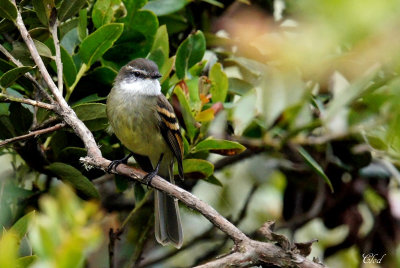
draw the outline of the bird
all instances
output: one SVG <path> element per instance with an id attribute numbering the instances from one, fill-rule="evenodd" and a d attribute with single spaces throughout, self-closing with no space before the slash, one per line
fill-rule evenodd
<path id="1" fill-rule="evenodd" d="M 171 105 L 162 93 L 159 79 L 161 75 L 156 64 L 149 59 L 139 58 L 131 61 L 121 68 L 115 79 L 113 86 L 107 98 L 106 110 L 110 125 L 116 136 L 131 153 L 122 159 L 112 161 L 108 167 L 109 172 L 122 163 L 126 164 L 129 157 L 132 155 L 141 168 L 148 173 L 143 180 L 149 185 L 153 177 L 158 175 L 174 184 L 173 168 L 175 159 L 178 166 L 179 178 L 183 180 L 183 141 L 178 121 Z M 155 189 L 155 238 L 162 245 L 171 245 L 179 249 L 183 242 L 183 233 L 178 204 L 177 200 L 163 192 Z"/>

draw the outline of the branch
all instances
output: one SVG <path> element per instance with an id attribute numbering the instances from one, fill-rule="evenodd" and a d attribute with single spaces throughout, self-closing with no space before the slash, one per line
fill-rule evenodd
<path id="1" fill-rule="evenodd" d="M 4 140 L 0 142 L 0 147 L 19 141 L 25 140 L 40 135 L 56 131 L 64 127 L 65 127 L 65 123 L 60 123 L 51 127 L 39 130 L 33 131 L 27 134 L 19 136 Z"/>
<path id="2" fill-rule="evenodd" d="M 7 101 L 23 103 L 28 104 L 34 106 L 40 107 L 49 110 L 53 110 L 55 109 L 55 105 L 42 102 L 34 100 L 23 98 L 14 97 L 14 96 L 8 94 L 0 93 L 0 99 L 3 101 L 7 102 Z"/>
<path id="3" fill-rule="evenodd" d="M 36 80 L 29 72 L 25 73 L 24 76 L 32 82 L 41 92 L 51 103 L 55 103 L 53 99 L 47 92 Z M 21 62 L 12 56 L 4 46 L 0 44 L 0 51 L 12 62 L 18 67 L 22 67 L 23 66 Z"/>
<path id="4" fill-rule="evenodd" d="M 29 33 L 28 32 L 22 19 L 21 12 L 20 14 L 19 9 L 17 13 L 16 25 L 21 34 L 21 35 L 29 50 L 31 55 L 39 70 L 44 80 L 48 86 L 54 97 L 59 106 L 56 112 L 63 118 L 66 123 L 72 127 L 74 131 L 81 139 L 85 145 L 88 152 L 88 156 L 101 156 L 100 150 L 97 146 L 92 133 L 90 131 L 78 117 L 65 100 L 52 79 L 41 58 Z M 15 6 L 15 1 L 13 1 L 13 2 Z"/>
<path id="5" fill-rule="evenodd" d="M 58 88 L 62 96 L 63 92 L 63 65 L 61 59 L 60 43 L 58 38 L 57 31 L 59 23 L 58 19 L 57 18 L 57 12 L 56 8 L 53 8 L 51 12 L 50 21 L 50 31 L 53 38 L 55 49 L 55 59 L 57 70 L 57 72 Z"/>
<path id="6" fill-rule="evenodd" d="M 214 225 L 227 235 L 235 242 L 235 253 L 229 255 L 224 258 L 224 262 L 220 262 L 221 259 L 210 263 L 211 266 L 204 267 L 221 267 L 221 263 L 231 264 L 225 261 L 233 261 L 232 264 L 238 265 L 241 263 L 240 267 L 247 265 L 246 260 L 251 260 L 254 264 L 261 260 L 262 261 L 284 267 L 292 266 L 305 267 L 322 267 L 321 265 L 313 262 L 299 255 L 283 249 L 271 243 L 254 241 L 249 238 L 234 225 L 222 216 L 213 208 L 192 194 L 182 189 L 175 185 L 170 183 L 156 175 L 151 182 L 151 186 L 172 196 L 178 199 L 187 206 L 198 211 Z M 121 163 L 116 169 L 117 174 L 123 175 L 138 181 L 144 184 L 143 178 L 147 173 L 141 170 Z M 81 161 L 88 167 L 95 167 L 106 171 L 111 161 L 99 156 L 94 157 L 89 157 L 81 158 Z"/>

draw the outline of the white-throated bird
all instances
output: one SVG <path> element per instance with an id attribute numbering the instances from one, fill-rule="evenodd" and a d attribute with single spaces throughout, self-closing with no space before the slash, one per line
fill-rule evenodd
<path id="1" fill-rule="evenodd" d="M 109 171 L 121 163 L 126 163 L 128 158 L 132 155 L 143 170 L 149 173 L 144 180 L 148 183 L 157 174 L 174 184 L 173 165 L 176 158 L 180 177 L 183 180 L 182 158 L 183 154 L 183 144 L 178 122 L 173 109 L 171 105 L 161 91 L 161 87 L 158 80 L 161 76 L 155 63 L 150 60 L 139 58 L 131 61 L 121 68 L 116 78 L 112 89 L 107 100 L 107 115 L 111 126 L 115 134 L 125 147 L 133 153 L 123 159 L 112 161 L 109 167 Z M 183 244 L 183 234 L 177 200 L 155 189 L 155 233 L 157 241 L 164 245 L 171 244 L 178 248 Z"/>

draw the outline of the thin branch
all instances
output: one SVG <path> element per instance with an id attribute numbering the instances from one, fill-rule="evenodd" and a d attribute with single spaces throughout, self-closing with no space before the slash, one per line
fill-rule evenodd
<path id="1" fill-rule="evenodd" d="M 143 252 L 144 248 L 145 245 L 148 240 L 147 237 L 150 231 L 154 224 L 154 215 L 151 217 L 149 217 L 148 221 L 144 230 L 141 231 L 141 234 L 138 242 L 135 247 L 135 250 L 134 255 L 131 261 L 129 262 L 133 265 L 129 265 L 126 267 L 138 267 L 138 265 L 141 260 L 141 256 Z"/>
<path id="2" fill-rule="evenodd" d="M 41 92 L 51 103 L 55 103 L 53 99 L 48 93 L 36 80 L 29 72 L 25 73 L 24 76 L 32 82 Z M 18 67 L 22 67 L 23 66 L 22 63 L 11 55 L 8 51 L 4 46 L 0 44 L 0 51 L 12 62 Z"/>
<path id="3" fill-rule="evenodd" d="M 14 96 L 8 94 L 0 93 L 0 100 L 4 102 L 16 102 L 28 104 L 34 106 L 40 107 L 49 110 L 53 110 L 55 109 L 55 105 L 42 102 L 34 100 L 23 98 L 14 97 Z"/>
<path id="4" fill-rule="evenodd" d="M 41 123 L 32 127 L 30 130 L 32 131 L 41 129 L 49 127 L 53 125 L 61 122 L 61 119 L 57 116 L 52 116 L 50 117 Z"/>
<path id="5" fill-rule="evenodd" d="M 38 52 L 30 35 L 27 30 L 22 18 L 21 14 L 18 10 L 16 21 L 16 25 L 21 34 L 21 35 L 29 50 L 31 55 L 39 70 L 44 80 L 48 86 L 50 90 L 54 96 L 56 101 L 60 107 L 56 111 L 64 120 L 67 124 L 71 126 L 76 134 L 81 138 L 85 146 L 88 151 L 88 156 L 101 156 L 101 152 L 96 143 L 92 133 L 90 131 L 78 117 L 65 100 L 52 79 L 41 58 Z"/>
<path id="6" fill-rule="evenodd" d="M 61 60 L 61 58 L 60 43 L 58 38 L 57 31 L 59 24 L 59 22 L 57 18 L 56 10 L 54 7 L 51 12 L 51 17 L 54 17 L 50 23 L 50 31 L 53 38 L 55 49 L 55 59 L 57 70 L 57 72 L 58 88 L 62 96 L 63 92 L 63 64 Z"/>
<path id="7" fill-rule="evenodd" d="M 114 228 L 110 228 L 109 233 L 109 242 L 108 246 L 109 260 L 109 268 L 114 268 L 114 260 L 115 242 L 119 239 L 120 233 L 118 229 L 115 233 L 113 229 Z"/>
<path id="8" fill-rule="evenodd" d="M 150 267 L 155 264 L 170 258 L 183 251 L 193 246 L 199 242 L 205 240 L 205 239 L 216 238 L 214 233 L 215 227 L 213 224 L 210 228 L 194 238 L 189 242 L 182 246 L 179 250 L 175 250 L 168 253 L 164 255 L 147 261 L 142 263 L 140 263 L 139 267 Z M 255 192 L 258 188 L 258 184 L 253 184 L 253 185 L 247 196 L 239 214 L 238 218 L 233 222 L 236 226 L 246 217 L 248 207 L 250 203 L 251 199 Z M 226 244 L 227 240 L 227 236 L 223 236 L 223 242 L 214 247 L 220 249 Z"/>
<path id="9" fill-rule="evenodd" d="M 221 215 L 213 208 L 192 194 L 182 189 L 175 185 L 170 183 L 156 175 L 151 182 L 151 186 L 176 198 L 190 208 L 197 210 L 215 226 L 229 236 L 235 243 L 235 253 L 227 256 L 227 261 L 234 261 L 231 263 L 243 267 L 247 259 L 251 260 L 254 264 L 261 260 L 267 263 L 273 264 L 284 267 L 292 266 L 305 267 L 322 267 L 321 265 L 313 262 L 300 255 L 289 252 L 272 243 L 260 242 L 250 239 L 234 225 Z M 116 169 L 116 173 L 144 183 L 143 178 L 147 173 L 142 170 L 124 164 L 120 164 Z M 81 158 L 81 161 L 88 167 L 95 167 L 106 171 L 111 161 L 99 156 L 94 157 L 89 157 Z M 211 262 L 209 267 L 221 267 L 221 262 Z M 231 262 L 223 262 L 226 264 Z"/>
<path id="10" fill-rule="evenodd" d="M 65 127 L 65 123 L 60 123 L 51 127 L 39 130 L 33 131 L 27 134 L 19 136 L 4 140 L 0 142 L 0 147 L 13 143 L 35 137 L 39 135 L 40 135 L 56 131 L 64 127 Z"/>
<path id="11" fill-rule="evenodd" d="M 152 189 L 148 190 L 142 199 L 139 203 L 135 205 L 135 207 L 129 214 L 125 219 L 121 225 L 120 229 L 123 230 L 126 225 L 128 222 L 137 212 L 147 201 L 153 191 L 152 192 Z"/>
<path id="12" fill-rule="evenodd" d="M 237 218 L 234 222 L 235 225 L 237 225 L 246 217 L 248 208 L 251 200 L 254 194 L 258 188 L 259 185 L 256 183 L 252 185 L 252 187 L 249 192 L 244 202 L 244 204 Z"/>

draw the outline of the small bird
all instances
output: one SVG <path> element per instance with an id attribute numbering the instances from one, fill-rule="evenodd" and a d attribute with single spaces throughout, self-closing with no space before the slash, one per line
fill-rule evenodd
<path id="1" fill-rule="evenodd" d="M 179 176 L 183 181 L 183 168 L 182 164 L 183 150 L 183 143 L 178 122 L 171 104 L 161 92 L 161 87 L 158 80 L 161 76 L 155 63 L 147 59 L 140 58 L 131 61 L 122 67 L 115 79 L 113 87 L 107 99 L 107 115 L 112 129 L 117 137 L 132 153 L 122 159 L 112 161 L 108 168 L 110 171 L 122 163 L 126 164 L 129 157 L 133 156 L 142 169 L 148 173 L 144 179 L 148 185 L 154 176 L 158 175 L 174 184 L 173 165 L 176 158 L 178 166 Z M 155 190 L 155 235 L 158 242 L 163 245 L 171 244 L 177 248 L 181 247 L 183 240 L 183 233 L 177 200 L 160 191 Z"/>

